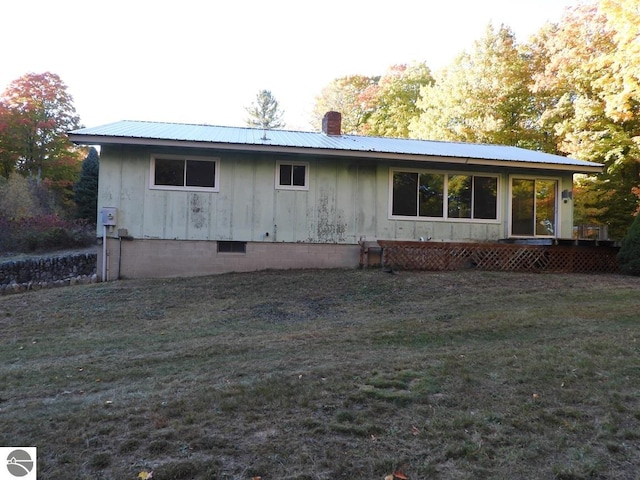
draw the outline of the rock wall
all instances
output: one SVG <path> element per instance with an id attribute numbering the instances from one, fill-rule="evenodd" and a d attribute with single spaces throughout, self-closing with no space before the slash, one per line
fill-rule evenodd
<path id="1" fill-rule="evenodd" d="M 38 258 L 30 258 L 0 262 L 0 295 L 61 286 L 72 285 L 80 283 L 94 283 L 98 281 L 96 273 L 97 259 L 97 253 L 84 253 L 62 256 L 54 256 Z"/>

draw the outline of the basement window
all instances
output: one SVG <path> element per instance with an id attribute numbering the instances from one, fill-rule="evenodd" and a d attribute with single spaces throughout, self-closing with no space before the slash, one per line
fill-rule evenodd
<path id="1" fill-rule="evenodd" d="M 217 249 L 218 253 L 233 253 L 246 254 L 246 242 L 238 241 L 217 241 Z"/>
<path id="2" fill-rule="evenodd" d="M 217 158 L 190 157 L 176 156 L 153 156 L 151 160 L 150 188 L 154 189 L 171 190 L 210 191 L 218 191 L 218 183 L 219 171 Z"/>
<path id="3" fill-rule="evenodd" d="M 308 190 L 308 177 L 309 167 L 307 162 L 277 162 L 276 167 L 276 189 L 299 190 Z"/>

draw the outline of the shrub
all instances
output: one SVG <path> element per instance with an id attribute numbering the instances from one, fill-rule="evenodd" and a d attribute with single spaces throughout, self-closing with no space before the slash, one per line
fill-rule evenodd
<path id="1" fill-rule="evenodd" d="M 45 181 L 39 182 L 34 177 L 25 177 L 15 172 L 7 179 L 2 178 L 0 185 L 0 215 L 9 218 L 18 219 L 48 215 L 60 214 L 63 210 L 61 206 L 57 204 L 55 192 L 49 182 Z"/>
<path id="2" fill-rule="evenodd" d="M 33 214 L 36 210 L 36 201 L 28 178 L 14 172 L 9 178 L 2 183 L 0 190 L 0 216 L 4 216 L 16 218 L 24 218 Z"/>
<path id="3" fill-rule="evenodd" d="M 620 270 L 626 274 L 640 276 L 640 214 L 635 217 L 635 218 L 622 242 L 617 258 Z"/>
<path id="4" fill-rule="evenodd" d="M 0 216 L 0 252 L 5 253 L 11 252 L 18 253 L 23 253 L 85 247 L 95 243 L 95 230 L 91 224 L 83 220 L 65 220 L 55 215 L 41 215 L 43 216 L 30 217 L 18 219 L 14 218 L 8 218 Z"/>

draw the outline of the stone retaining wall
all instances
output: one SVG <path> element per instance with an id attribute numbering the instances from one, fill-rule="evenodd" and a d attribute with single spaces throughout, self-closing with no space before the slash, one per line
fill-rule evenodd
<path id="1" fill-rule="evenodd" d="M 97 253 L 84 253 L 62 256 L 54 256 L 38 258 L 30 258 L 0 262 L 0 295 L 54 287 L 71 285 L 81 283 L 94 283 L 98 281 L 96 272 L 97 258 Z"/>

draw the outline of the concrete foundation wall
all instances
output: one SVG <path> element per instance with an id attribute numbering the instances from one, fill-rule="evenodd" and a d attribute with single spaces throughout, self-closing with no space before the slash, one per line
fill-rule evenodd
<path id="1" fill-rule="evenodd" d="M 106 280 L 114 280 L 120 278 L 153 278 L 186 276 L 199 276 L 231 272 L 243 272 L 274 269 L 329 268 L 358 268 L 360 259 L 360 245 L 287 243 L 247 242 L 246 253 L 218 253 L 216 241 L 162 240 L 122 240 L 115 238 L 107 238 Z M 99 247 L 98 276 L 102 279 L 102 247 Z"/>

